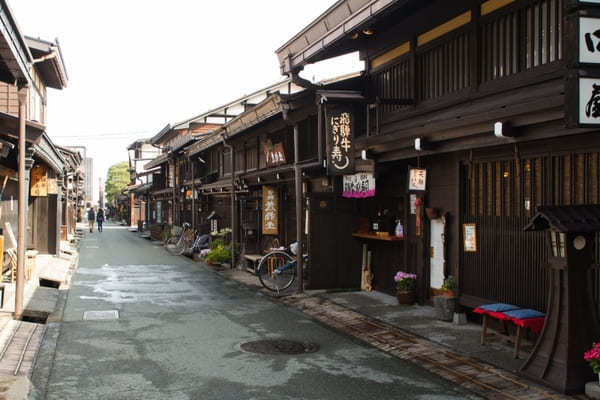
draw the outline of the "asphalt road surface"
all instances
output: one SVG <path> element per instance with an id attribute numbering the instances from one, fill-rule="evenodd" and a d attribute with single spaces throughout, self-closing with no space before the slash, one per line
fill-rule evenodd
<path id="1" fill-rule="evenodd" d="M 81 244 L 80 263 L 65 304 L 63 318 L 51 324 L 34 376 L 40 398 L 55 399 L 392 399 L 445 399 L 475 397 L 424 370 L 360 343 L 237 283 L 225 279 L 187 258 L 170 255 L 165 249 L 118 226 L 107 224 L 103 233 L 87 233 Z M 284 339 L 320 345 L 318 352 L 296 355 L 263 355 L 246 352 L 241 347 L 242 343 L 265 339 Z"/>

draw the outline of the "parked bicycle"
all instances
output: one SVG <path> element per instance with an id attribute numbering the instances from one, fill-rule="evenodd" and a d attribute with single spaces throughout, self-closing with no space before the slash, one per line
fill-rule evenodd
<path id="1" fill-rule="evenodd" d="M 278 293 L 290 287 L 295 281 L 297 274 L 297 261 L 295 257 L 297 250 L 297 243 L 290 244 L 290 250 L 282 249 L 273 250 L 264 256 L 259 263 L 256 274 L 257 273 L 260 283 L 268 290 Z M 308 255 L 302 255 L 304 264 L 308 261 Z"/>
<path id="2" fill-rule="evenodd" d="M 177 255 L 181 255 L 193 242 L 195 233 L 191 228 L 191 224 L 187 223 L 183 223 L 181 231 L 179 236 L 175 235 L 168 239 L 165 245 L 168 251 L 172 254 Z"/>

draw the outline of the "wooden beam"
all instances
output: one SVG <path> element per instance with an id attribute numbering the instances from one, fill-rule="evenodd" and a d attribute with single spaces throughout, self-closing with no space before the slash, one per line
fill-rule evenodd
<path id="1" fill-rule="evenodd" d="M 481 9 L 481 15 L 484 16 L 493 12 L 510 4 L 514 2 L 516 0 L 489 0 L 481 4 L 480 11 Z"/>
<path id="2" fill-rule="evenodd" d="M 424 45 L 438 38 L 471 22 L 471 10 L 464 13 L 418 36 L 417 43 L 419 47 Z"/>
<path id="3" fill-rule="evenodd" d="M 411 48 L 411 44 L 408 41 L 404 43 L 381 55 L 374 58 L 370 63 L 371 69 L 375 69 L 410 52 Z"/>

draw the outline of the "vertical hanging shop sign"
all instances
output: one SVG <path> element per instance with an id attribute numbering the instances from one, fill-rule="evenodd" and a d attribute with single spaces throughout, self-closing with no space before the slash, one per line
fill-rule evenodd
<path id="1" fill-rule="evenodd" d="M 48 176 L 47 170 L 45 166 L 40 164 L 36 164 L 32 169 L 31 174 L 31 186 L 30 195 L 33 197 L 46 197 L 48 193 Z"/>
<path id="2" fill-rule="evenodd" d="M 277 188 L 272 186 L 263 186 L 262 205 L 262 233 L 265 235 L 278 235 L 278 203 L 279 193 Z"/>
<path id="3" fill-rule="evenodd" d="M 342 175 L 354 172 L 354 150 L 353 146 L 354 136 L 354 118 L 350 107 L 332 106 L 327 106 L 327 133 L 326 138 L 327 160 L 327 169 L 329 175 Z"/>

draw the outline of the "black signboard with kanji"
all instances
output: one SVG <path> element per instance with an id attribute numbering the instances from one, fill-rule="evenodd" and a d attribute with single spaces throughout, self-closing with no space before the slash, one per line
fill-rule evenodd
<path id="1" fill-rule="evenodd" d="M 329 175 L 341 175 L 354 173 L 355 168 L 354 161 L 354 116 L 351 107 L 335 106 L 328 105 L 326 115 L 326 127 L 327 131 L 326 138 L 327 164 L 327 171 Z"/>

